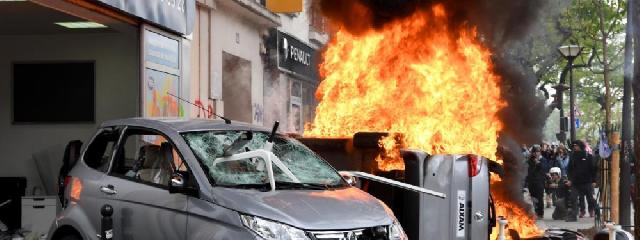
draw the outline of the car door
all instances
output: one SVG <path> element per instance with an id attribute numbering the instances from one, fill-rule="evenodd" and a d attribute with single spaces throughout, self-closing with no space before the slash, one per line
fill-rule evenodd
<path id="1" fill-rule="evenodd" d="M 100 231 L 101 217 L 100 210 L 105 204 L 113 205 L 113 196 L 104 193 L 99 190 L 106 175 L 120 135 L 120 129 L 110 127 L 100 129 L 88 144 L 82 156 L 83 164 L 78 164 L 70 173 L 69 186 L 67 187 L 64 202 L 73 204 L 64 204 L 68 207 L 76 207 L 80 208 L 87 218 L 85 223 L 92 229 L 84 229 L 89 236 L 95 237 Z M 119 218 L 119 213 L 113 213 L 112 218 Z"/>
<path id="2" fill-rule="evenodd" d="M 119 218 L 114 219 L 114 239 L 186 239 L 187 205 L 187 196 L 182 194 L 171 194 L 168 190 L 168 183 L 172 172 L 186 166 L 181 157 L 175 150 L 174 145 L 163 135 L 155 131 L 144 129 L 127 127 L 120 141 L 109 173 L 104 180 L 104 184 L 110 188 L 117 202 L 113 212 L 119 213 Z"/>

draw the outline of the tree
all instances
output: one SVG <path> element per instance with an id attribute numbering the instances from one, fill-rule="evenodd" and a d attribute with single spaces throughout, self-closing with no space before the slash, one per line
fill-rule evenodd
<path id="1" fill-rule="evenodd" d="M 621 52 L 625 49 L 620 37 L 624 32 L 626 0 L 574 0 L 564 15 L 563 24 L 571 33 L 570 42 L 578 43 L 590 51 L 595 51 L 596 60 L 589 68 L 589 76 L 576 74 L 579 78 L 578 96 L 579 108 L 592 110 L 599 104 L 604 112 L 604 116 L 601 122 L 590 122 L 594 127 L 602 124 L 607 131 L 611 129 L 611 124 L 614 114 L 614 106 L 622 97 L 622 77 L 621 68 L 623 60 Z M 585 114 L 585 117 L 592 117 L 594 121 L 598 119 L 598 112 L 594 111 L 589 114 Z M 583 131 L 582 136 L 586 135 Z"/>
<path id="2" fill-rule="evenodd" d="M 596 93 L 595 100 L 602 108 L 604 114 L 602 122 L 589 122 L 596 125 L 602 123 L 602 128 L 608 133 L 610 138 L 609 142 L 612 142 L 612 120 L 614 112 L 619 117 L 614 104 L 621 99 L 622 79 L 621 68 L 623 61 L 621 54 L 624 49 L 622 38 L 624 31 L 626 11 L 626 0 L 574 0 L 565 15 L 565 26 L 571 29 L 572 36 L 570 40 L 591 50 L 596 60 L 589 65 L 590 76 L 583 77 L 579 79 L 580 86 L 575 89 L 581 93 L 580 101 L 589 100 L 588 93 Z M 605 207 L 610 207 L 611 211 L 602 215 L 604 220 L 618 221 L 618 197 L 618 174 L 611 179 L 606 173 L 603 177 L 604 190 L 601 199 Z M 609 180 L 613 180 L 612 195 L 614 202 L 610 202 L 609 193 L 610 185 Z M 618 158 L 612 158 L 612 166 L 618 166 Z M 594 104 L 588 107 L 594 108 Z M 614 174 L 620 172 L 614 170 Z"/>
<path id="3" fill-rule="evenodd" d="M 619 38 L 623 32 L 625 12 L 624 1 L 600 0 L 574 0 L 570 2 L 564 1 L 550 1 L 536 26 L 528 37 L 515 46 L 510 46 L 512 58 L 521 65 L 526 75 L 537 80 L 541 96 L 549 99 L 555 96 L 548 91 L 567 73 L 566 63 L 557 50 L 559 46 L 573 43 L 577 43 L 584 47 L 583 53 L 574 61 L 574 79 L 577 83 L 577 108 L 581 114 L 581 127 L 577 132 L 578 139 L 597 139 L 597 133 L 603 126 L 607 119 L 615 120 L 620 113 L 618 102 L 622 99 L 622 87 L 623 83 L 621 70 L 622 60 L 620 54 L 623 49 L 623 42 Z M 605 102 L 606 97 L 605 82 L 609 85 L 609 101 Z M 604 13 L 596 15 L 603 17 L 604 21 L 593 17 L 595 13 Z M 566 96 L 564 110 L 569 109 Z M 606 27 L 603 38 L 602 26 Z M 550 105 L 551 109 L 558 106 Z M 604 112 L 608 108 L 611 112 Z M 564 114 L 570 113 L 566 110 Z"/>

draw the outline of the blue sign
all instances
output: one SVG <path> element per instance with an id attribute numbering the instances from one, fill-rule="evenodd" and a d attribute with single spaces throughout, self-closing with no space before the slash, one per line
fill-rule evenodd
<path id="1" fill-rule="evenodd" d="M 176 70 L 180 69 L 179 41 L 148 30 L 144 32 L 145 44 L 145 61 L 161 65 Z"/>

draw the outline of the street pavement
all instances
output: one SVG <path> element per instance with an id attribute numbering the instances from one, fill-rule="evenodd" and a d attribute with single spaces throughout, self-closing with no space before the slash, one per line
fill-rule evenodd
<path id="1" fill-rule="evenodd" d="M 536 222 L 538 226 L 542 229 L 558 228 L 562 229 L 566 229 L 586 233 L 591 231 L 578 231 L 581 230 L 585 230 L 593 228 L 595 225 L 595 221 L 594 217 L 589 216 L 584 218 L 578 218 L 578 222 L 567 222 L 563 220 L 552 220 L 552 214 L 554 210 L 553 205 L 549 208 L 545 208 L 545 213 L 543 219 L 538 219 Z M 631 221 L 632 226 L 633 224 L 633 218 L 634 210 L 632 205 L 631 216 L 632 216 Z M 525 193 L 525 199 L 530 200 L 526 194 Z"/>
<path id="2" fill-rule="evenodd" d="M 555 207 L 545 208 L 545 213 L 543 219 L 538 219 L 537 224 L 540 228 L 544 229 L 553 228 L 559 228 L 573 230 L 575 231 L 579 229 L 587 229 L 591 228 L 595 226 L 595 222 L 593 217 L 578 218 L 578 222 L 567 222 L 563 220 L 552 220 L 552 214 Z"/>
<path id="3" fill-rule="evenodd" d="M 576 230 L 580 229 L 587 229 L 591 228 L 595 226 L 595 222 L 593 217 L 579 218 L 577 222 L 567 222 L 563 220 L 552 220 L 552 214 L 554 210 L 553 205 L 549 208 L 545 208 L 544 217 L 543 219 L 537 219 L 537 224 L 540 228 L 544 229 L 555 228 L 559 228 L 577 231 Z M 531 204 L 531 199 L 527 190 L 524 194 L 525 201 Z"/>

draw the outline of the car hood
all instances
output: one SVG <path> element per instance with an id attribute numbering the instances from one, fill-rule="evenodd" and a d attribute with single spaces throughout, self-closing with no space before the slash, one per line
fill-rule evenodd
<path id="1" fill-rule="evenodd" d="M 331 190 L 279 190 L 272 192 L 263 192 L 252 190 L 214 187 L 216 202 L 222 206 L 239 212 L 281 222 L 305 230 L 342 230 L 363 228 L 391 224 L 393 214 L 386 205 L 377 199 L 359 189 L 353 187 Z"/>

